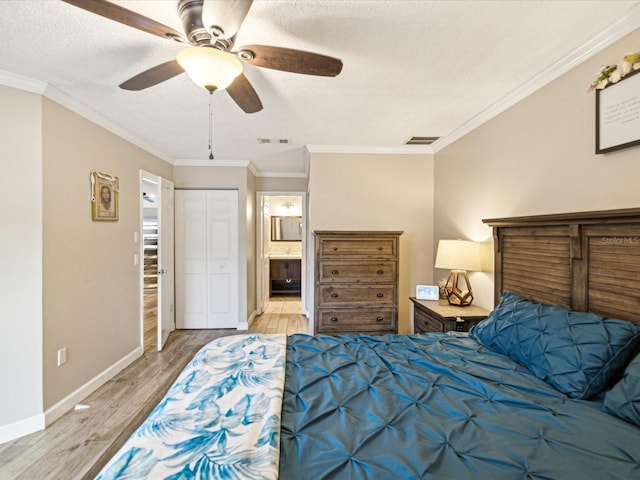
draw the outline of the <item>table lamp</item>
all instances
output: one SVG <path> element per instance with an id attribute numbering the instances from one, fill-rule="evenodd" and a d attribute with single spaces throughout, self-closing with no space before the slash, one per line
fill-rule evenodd
<path id="1" fill-rule="evenodd" d="M 480 244 L 476 242 L 461 240 L 440 240 L 438 246 L 435 264 L 435 268 L 450 269 L 445 289 L 449 304 L 459 306 L 466 306 L 471 305 L 473 298 L 473 294 L 467 271 L 481 271 Z"/>

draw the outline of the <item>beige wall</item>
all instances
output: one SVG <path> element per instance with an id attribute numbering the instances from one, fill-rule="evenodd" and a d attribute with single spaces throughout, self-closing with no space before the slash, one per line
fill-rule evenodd
<path id="1" fill-rule="evenodd" d="M 256 190 L 255 185 L 257 179 L 252 173 L 248 172 L 247 177 L 246 214 L 247 249 L 246 253 L 247 261 L 246 265 L 247 293 L 247 320 L 256 310 L 256 270 L 257 266 L 256 251 Z"/>
<path id="2" fill-rule="evenodd" d="M 618 62 L 628 51 L 637 51 L 640 41 L 640 29 L 626 37 L 436 154 L 435 159 L 435 238 L 463 238 L 490 242 L 491 230 L 482 224 L 482 219 L 507 216 L 597 210 L 640 206 L 638 183 L 640 176 L 640 147 L 632 148 L 604 155 L 595 155 L 595 94 L 585 92 L 601 65 Z M 476 273 L 470 278 L 480 296 L 476 296 L 476 303 L 489 308 L 493 306 L 492 273 Z"/>
<path id="3" fill-rule="evenodd" d="M 399 298 L 399 333 L 408 333 L 411 329 L 411 311 L 409 297 L 415 296 L 415 284 L 431 283 L 433 271 L 433 159 L 430 155 L 334 154 L 312 154 L 309 179 L 309 230 L 394 230 L 405 231 L 400 238 Z M 308 285 L 313 286 L 313 264 L 310 260 L 309 281 Z M 312 244 L 308 256 L 314 255 Z"/>
<path id="4" fill-rule="evenodd" d="M 0 129 L 3 133 L 3 146 L 0 198 L 6 208 L 0 210 L 0 221 L 4 227 L 0 242 L 0 267 L 4 273 L 0 282 L 0 382 L 13 386 L 0 395 L 0 437 L 9 439 L 37 429 L 54 420 L 81 398 L 124 366 L 123 358 L 132 359 L 141 352 L 140 281 L 139 266 L 134 266 L 133 257 L 140 249 L 133 236 L 140 226 L 140 203 L 139 170 L 143 169 L 172 179 L 172 166 L 45 97 L 0 86 Z M 92 169 L 107 172 L 120 178 L 120 220 L 116 222 L 91 222 L 90 179 Z M 67 363 L 57 367 L 57 350 L 67 347 Z"/>
<path id="5" fill-rule="evenodd" d="M 308 178 L 290 177 L 256 177 L 256 184 L 255 182 L 256 191 L 267 192 L 306 192 L 308 185 Z"/>
<path id="6" fill-rule="evenodd" d="M 134 254 L 139 253 L 139 244 L 134 243 L 134 233 L 140 230 L 140 168 L 171 180 L 172 166 L 52 101 L 45 99 L 43 105 L 43 163 L 44 167 L 43 210 L 44 259 L 43 268 L 44 293 L 43 298 L 44 354 L 44 406 L 46 410 L 136 349 L 141 346 L 140 297 L 140 270 L 133 262 Z M 93 169 L 119 177 L 119 222 L 92 222 L 91 217 L 90 190 L 90 173 Z M 67 364 L 56 366 L 57 349 L 67 347 Z"/>
<path id="7" fill-rule="evenodd" d="M 0 160 L 0 223 L 2 231 L 0 241 L 0 386 L 0 442 L 11 437 L 12 425 L 20 422 L 32 424 L 15 428 L 30 430 L 41 428 L 44 422 L 42 399 L 42 260 L 42 96 L 0 86 L 0 143 L 1 147 Z"/>

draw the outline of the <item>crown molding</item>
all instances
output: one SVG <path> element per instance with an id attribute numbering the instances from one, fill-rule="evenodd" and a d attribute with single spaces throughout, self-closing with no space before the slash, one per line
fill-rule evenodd
<path id="1" fill-rule="evenodd" d="M 168 163 L 173 164 L 173 159 L 142 140 L 117 124 L 76 99 L 47 83 L 27 77 L 6 71 L 0 70 L 0 84 L 21 90 L 42 95 L 60 105 L 111 132 L 136 146 L 161 159 Z"/>
<path id="2" fill-rule="evenodd" d="M 258 172 L 256 175 L 258 177 L 284 178 L 308 178 L 308 172 Z"/>
<path id="3" fill-rule="evenodd" d="M 100 114 L 91 108 L 51 85 L 48 85 L 44 94 L 44 96 L 105 129 L 138 147 L 159 158 L 172 165 L 174 160 L 169 156 L 157 149 L 106 117 Z"/>
<path id="4" fill-rule="evenodd" d="M 174 166 L 179 167 L 220 167 L 247 168 L 255 177 L 274 177 L 279 178 L 283 177 L 290 178 L 307 178 L 307 172 L 278 172 L 258 171 L 251 161 L 247 160 L 228 160 L 194 159 L 179 159 L 174 162 Z"/>
<path id="5" fill-rule="evenodd" d="M 4 85 L 10 87 L 38 94 L 43 95 L 47 87 L 47 83 L 7 71 L 0 70 L 0 85 Z"/>
<path id="6" fill-rule="evenodd" d="M 405 145 L 394 147 L 368 146 L 348 145 L 307 145 L 306 148 L 310 153 L 329 153 L 352 154 L 391 154 L 418 155 L 433 154 L 434 152 L 431 145 Z"/>
<path id="7" fill-rule="evenodd" d="M 552 65 L 523 85 L 509 93 L 500 100 L 466 122 L 449 134 L 442 137 L 431 145 L 434 153 L 436 153 L 472 131 L 496 116 L 574 68 L 604 49 L 640 27 L 640 2 L 628 11 L 626 15 L 611 25 L 606 29 Z"/>
<path id="8" fill-rule="evenodd" d="M 255 170 L 255 169 L 251 164 L 250 160 L 227 160 L 205 159 L 176 159 L 174 162 L 174 166 L 199 166 L 214 167 L 234 167 L 247 168 Z"/>

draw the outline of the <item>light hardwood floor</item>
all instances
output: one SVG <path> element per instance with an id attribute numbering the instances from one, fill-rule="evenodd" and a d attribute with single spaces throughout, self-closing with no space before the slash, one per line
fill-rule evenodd
<path id="1" fill-rule="evenodd" d="M 301 314 L 301 302 L 300 297 L 279 296 L 281 297 L 272 297 L 266 306 L 264 313 L 256 318 L 250 327 L 250 331 L 260 333 L 285 333 L 289 335 L 297 333 L 308 333 L 308 319 Z"/>
<path id="2" fill-rule="evenodd" d="M 0 480 L 60 480 L 93 479 L 102 467 L 162 398 L 169 387 L 186 364 L 201 347 L 214 339 L 243 332 L 235 330 L 176 330 L 170 335 L 162 352 L 146 348 L 143 356 L 81 402 L 90 408 L 70 411 L 44 430 L 0 445 Z M 268 333 L 307 333 L 308 321 L 300 312 L 300 298 L 282 297 L 270 301 L 263 315 L 256 317 L 250 328 L 251 332 Z"/>

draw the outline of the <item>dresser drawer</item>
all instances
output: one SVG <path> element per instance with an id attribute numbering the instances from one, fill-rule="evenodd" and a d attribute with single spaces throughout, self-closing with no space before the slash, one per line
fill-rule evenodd
<path id="1" fill-rule="evenodd" d="M 361 305 L 370 306 L 374 305 L 383 306 L 395 306 L 396 302 L 396 289 L 395 285 L 343 285 L 338 284 L 334 285 L 319 285 L 320 295 L 318 299 L 320 306 L 343 305 Z"/>
<path id="2" fill-rule="evenodd" d="M 348 239 L 342 238 L 320 238 L 319 253 L 320 257 L 352 257 L 372 258 L 377 257 L 396 258 L 397 244 L 396 238 L 390 237 L 385 238 L 352 238 Z"/>
<path id="3" fill-rule="evenodd" d="M 322 283 L 370 283 L 381 282 L 392 283 L 396 282 L 396 262 L 388 262 L 382 261 L 365 263 L 355 262 L 319 261 L 318 281 Z"/>
<path id="4" fill-rule="evenodd" d="M 396 308 L 368 309 L 342 309 L 320 308 L 318 310 L 319 318 L 317 319 L 319 328 L 319 333 L 328 333 L 346 331 L 368 332 L 383 331 L 392 331 L 397 329 Z"/>

